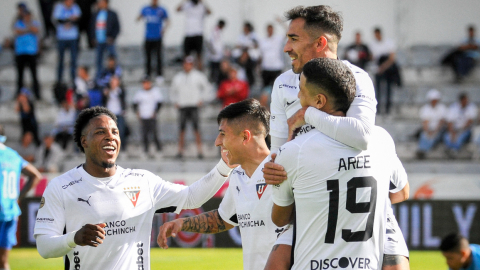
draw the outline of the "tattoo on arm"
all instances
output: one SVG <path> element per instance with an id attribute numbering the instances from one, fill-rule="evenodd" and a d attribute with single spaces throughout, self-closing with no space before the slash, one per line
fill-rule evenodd
<path id="1" fill-rule="evenodd" d="M 272 249 L 272 252 L 276 251 L 278 249 L 279 245 L 279 244 L 275 245 L 274 245 Z"/>
<path id="2" fill-rule="evenodd" d="M 213 234 L 225 231 L 227 230 L 226 225 L 224 221 L 220 216 L 217 209 L 212 211 L 206 212 L 196 216 L 185 218 L 183 222 L 182 231 L 194 232 L 201 233 L 208 233 Z"/>
<path id="3" fill-rule="evenodd" d="M 404 256 L 398 255 L 391 255 L 385 254 L 384 256 L 383 265 L 386 266 L 393 266 L 402 264 L 402 263 Z"/>

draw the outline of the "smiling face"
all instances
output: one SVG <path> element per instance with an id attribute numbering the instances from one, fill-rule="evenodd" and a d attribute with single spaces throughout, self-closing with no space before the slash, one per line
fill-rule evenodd
<path id="1" fill-rule="evenodd" d="M 226 157 L 228 158 L 229 164 L 242 164 L 243 158 L 243 154 L 245 151 L 242 146 L 244 141 L 243 138 L 242 133 L 234 129 L 228 124 L 228 120 L 222 119 L 219 126 L 219 133 L 215 141 L 215 145 L 221 147 L 221 151 L 226 153 Z"/>
<path id="2" fill-rule="evenodd" d="M 81 142 L 85 152 L 86 160 L 86 165 L 92 170 L 102 173 L 107 169 L 113 168 L 120 150 L 121 143 L 118 129 L 115 121 L 106 115 L 101 115 L 91 119 L 88 124 L 84 129 L 82 133 Z M 112 176 L 115 172 L 113 169 Z M 91 174 L 94 176 L 100 176 L 98 175 Z"/>
<path id="3" fill-rule="evenodd" d="M 305 19 L 301 18 L 297 18 L 292 20 L 289 26 L 287 33 L 287 41 L 284 47 L 284 51 L 288 54 L 291 59 L 291 63 L 293 72 L 297 74 L 301 73 L 304 65 L 310 60 L 314 58 L 321 57 L 320 52 L 317 52 L 317 39 L 312 38 L 305 29 Z"/>

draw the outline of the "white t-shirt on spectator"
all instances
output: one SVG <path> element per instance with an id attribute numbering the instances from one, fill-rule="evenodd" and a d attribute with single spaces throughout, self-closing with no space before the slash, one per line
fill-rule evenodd
<path id="1" fill-rule="evenodd" d="M 222 59 L 224 55 L 224 44 L 222 36 L 222 28 L 221 30 L 218 26 L 216 27 L 215 27 L 209 39 L 209 44 L 211 47 L 211 51 L 209 51 L 209 56 L 210 61 L 215 62 L 220 62 Z"/>
<path id="2" fill-rule="evenodd" d="M 474 120 L 477 118 L 478 110 L 476 105 L 472 103 L 470 103 L 464 108 L 462 108 L 459 102 L 456 102 L 450 106 L 447 117 L 448 122 L 453 123 L 454 129 L 457 130 L 464 128 L 465 124 L 470 120 Z"/>
<path id="3" fill-rule="evenodd" d="M 106 106 L 110 111 L 116 115 L 121 115 L 122 113 L 122 109 L 120 96 L 122 89 L 118 87 L 117 88 L 110 91 L 109 90 L 108 97 L 108 98 Z"/>
<path id="4" fill-rule="evenodd" d="M 422 121 L 428 121 L 428 129 L 432 131 L 434 131 L 438 126 L 441 120 L 446 118 L 447 109 L 445 105 L 443 104 L 437 103 L 435 107 L 432 107 L 430 103 L 423 105 L 420 111 L 420 117 Z"/>
<path id="5" fill-rule="evenodd" d="M 267 37 L 261 40 L 260 44 L 260 48 L 262 60 L 261 67 L 262 65 L 262 70 L 272 71 L 283 70 L 284 66 L 283 56 L 283 47 L 285 43 L 285 36 L 277 35 L 272 35 L 271 37 Z"/>
<path id="6" fill-rule="evenodd" d="M 206 17 L 207 12 L 206 7 L 200 2 L 195 6 L 191 1 L 187 1 L 182 5 L 182 9 L 185 13 L 185 37 L 199 36 L 203 36 L 204 20 L 205 15 Z"/>
<path id="7" fill-rule="evenodd" d="M 134 104 L 137 104 L 139 113 L 141 119 L 149 119 L 154 116 L 157 104 L 163 102 L 163 97 L 158 87 L 153 87 L 149 90 L 145 90 L 143 89 L 137 92 L 134 97 Z"/>
<path id="8" fill-rule="evenodd" d="M 193 69 L 187 73 L 183 71 L 174 76 L 171 87 L 171 99 L 173 103 L 177 104 L 180 108 L 191 107 L 197 107 L 199 103 L 204 101 L 211 87 L 206 76 L 201 72 L 197 70 Z"/>
<path id="9" fill-rule="evenodd" d="M 379 41 L 375 39 L 370 45 L 369 47 L 373 57 L 375 64 L 381 56 L 386 55 L 390 55 L 388 54 L 393 53 L 396 51 L 396 47 L 395 43 L 391 40 L 387 39 L 383 39 Z"/>

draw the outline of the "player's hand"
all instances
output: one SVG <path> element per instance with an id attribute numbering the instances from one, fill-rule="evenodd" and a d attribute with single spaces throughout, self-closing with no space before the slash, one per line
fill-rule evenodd
<path id="1" fill-rule="evenodd" d="M 164 249 L 168 249 L 167 240 L 168 237 L 176 237 L 177 233 L 182 230 L 183 223 L 183 219 L 177 219 L 163 224 L 159 229 L 159 233 L 157 238 L 157 242 L 160 247 Z"/>
<path id="2" fill-rule="evenodd" d="M 290 117 L 287 121 L 289 129 L 289 137 L 288 135 L 289 140 L 292 140 L 294 138 L 294 134 L 295 130 L 301 127 L 306 124 L 304 116 L 305 116 L 305 113 L 308 108 L 309 107 L 302 107 L 302 108 L 298 110 L 295 114 Z"/>
<path id="3" fill-rule="evenodd" d="M 105 239 L 105 232 L 103 228 L 106 226 L 106 223 L 102 223 L 100 224 L 88 224 L 84 225 L 81 229 L 77 231 L 74 237 L 74 241 L 77 245 L 82 246 L 90 246 L 97 247 L 98 245 L 103 243 L 103 239 Z"/>
<path id="4" fill-rule="evenodd" d="M 265 180 L 266 183 L 270 185 L 277 185 L 283 183 L 287 178 L 287 174 L 285 170 L 284 171 L 284 167 L 278 164 L 274 163 L 276 157 L 275 153 L 271 155 L 272 160 L 264 164 L 263 172 L 263 176 Z"/>

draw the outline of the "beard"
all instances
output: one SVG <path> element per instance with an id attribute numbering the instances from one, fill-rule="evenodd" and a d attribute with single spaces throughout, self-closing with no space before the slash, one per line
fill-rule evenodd
<path id="1" fill-rule="evenodd" d="M 101 162 L 101 166 L 106 169 L 109 169 L 113 167 L 114 165 L 115 167 L 115 163 Z"/>

